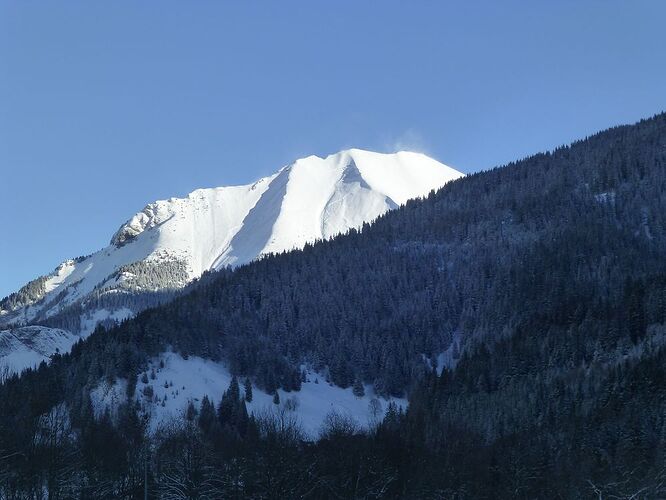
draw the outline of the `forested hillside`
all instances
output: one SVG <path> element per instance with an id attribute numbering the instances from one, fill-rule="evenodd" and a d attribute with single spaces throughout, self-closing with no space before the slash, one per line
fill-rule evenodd
<path id="1" fill-rule="evenodd" d="M 661 323 L 664 311 L 658 285 L 646 289 L 646 278 L 661 270 L 666 244 L 663 116 L 631 128 L 618 128 L 550 154 L 537 155 L 525 161 L 450 184 L 424 202 L 415 202 L 369 226 L 326 244 L 307 246 L 304 251 L 268 258 L 233 272 L 221 273 L 186 297 L 152 311 L 106 335 L 131 340 L 141 352 L 156 353 L 170 345 L 182 353 L 225 359 L 235 373 L 254 376 L 261 387 L 290 386 L 290 369 L 305 361 L 319 368 L 328 367 L 332 380 L 342 387 L 350 385 L 356 376 L 375 385 L 382 393 L 399 394 L 424 372 L 423 356 L 431 360 L 448 348 L 455 333 L 466 345 L 472 339 L 509 337 L 529 321 L 542 323 L 544 343 L 557 330 L 567 332 L 571 321 L 591 329 L 584 335 L 585 356 L 611 360 L 643 337 L 644 324 Z M 624 307 L 645 300 L 647 316 L 637 323 L 629 321 Z M 567 362 L 556 347 L 549 349 L 557 367 Z M 129 375 L 121 372 L 104 374 L 110 377 Z"/>
<path id="2" fill-rule="evenodd" d="M 287 424 L 248 417 L 234 387 L 217 413 L 193 406 L 188 426 L 156 439 L 150 478 L 155 489 L 166 488 L 171 467 L 198 489 L 219 479 L 216 492 L 239 497 L 381 498 L 564 498 L 608 495 L 661 497 L 666 445 L 666 351 L 666 114 L 630 126 L 617 127 L 569 146 L 450 183 L 424 200 L 412 202 L 357 231 L 289 253 L 268 257 L 235 270 L 205 275 L 190 293 L 104 332 L 101 328 L 67 355 L 0 386 L 0 455 L 16 457 L 0 461 L 6 491 L 27 491 L 62 473 L 77 492 L 101 477 L 117 491 L 138 491 L 145 456 L 131 456 L 121 450 L 142 449 L 146 442 L 131 404 L 116 417 L 92 418 L 88 392 L 102 380 L 128 379 L 130 393 L 150 357 L 168 349 L 224 361 L 235 375 L 247 377 L 266 391 L 299 388 L 301 363 L 329 373 L 330 380 L 344 388 L 359 380 L 372 383 L 380 394 L 410 394 L 408 414 L 391 411 L 384 423 L 368 435 L 357 435 L 351 422 L 332 421 L 319 444 L 302 443 Z M 114 433 L 126 465 L 99 464 L 85 454 L 95 449 L 96 432 Z M 67 432 L 54 440 L 37 439 L 45 419 L 64 401 Z M 200 468 L 188 476 L 175 462 L 188 450 L 200 458 Z M 270 486 L 250 474 L 274 464 Z M 47 463 L 30 459 L 43 451 L 63 453 Z M 448 368 L 437 374 L 437 358 L 448 360 Z M 56 468 L 60 460 L 75 464 L 73 470 Z M 280 449 L 294 460 L 277 457 Z"/>

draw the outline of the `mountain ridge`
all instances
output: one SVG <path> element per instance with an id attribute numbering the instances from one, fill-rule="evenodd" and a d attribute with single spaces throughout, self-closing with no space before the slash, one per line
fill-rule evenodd
<path id="1" fill-rule="evenodd" d="M 3 328 L 36 324 L 68 330 L 86 336 L 97 324 L 125 319 L 148 307 L 162 303 L 205 272 L 247 263 L 263 255 L 301 248 L 307 243 L 329 238 L 371 221 L 411 199 L 423 196 L 463 174 L 422 154 L 404 151 L 390 154 L 351 149 L 322 157 L 312 155 L 298 160 L 250 184 L 197 189 L 182 198 L 174 197 L 150 203 L 123 223 L 114 233 L 108 246 L 87 256 L 64 261 L 53 272 L 32 281 L 16 293 L 0 301 L 0 324 Z"/>

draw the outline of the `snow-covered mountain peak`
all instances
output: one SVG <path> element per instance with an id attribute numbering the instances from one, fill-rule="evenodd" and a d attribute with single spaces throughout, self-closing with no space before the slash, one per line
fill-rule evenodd
<path id="1" fill-rule="evenodd" d="M 84 312 L 79 327 L 72 327 L 72 318 L 67 319 L 67 329 L 89 331 L 99 320 L 123 318 L 151 304 L 146 294 L 181 288 L 207 270 L 243 264 L 266 254 L 301 248 L 308 242 L 329 238 L 370 221 L 413 198 L 424 196 L 462 174 L 422 154 L 405 151 L 385 154 L 350 148 L 325 157 L 309 156 L 295 161 L 269 176 L 248 185 L 198 189 L 181 198 L 171 198 L 150 203 L 124 223 L 113 235 L 109 246 L 89 256 L 65 262 L 52 273 L 33 281 L 16 294 L 0 302 L 0 324 L 33 324 L 54 316 L 75 305 Z M 133 298 L 142 293 L 141 301 Z"/>
<path id="2" fill-rule="evenodd" d="M 111 244 L 119 248 L 146 230 L 155 228 L 175 217 L 186 217 L 185 212 L 202 212 L 214 210 L 216 206 L 225 205 L 220 199 L 241 199 L 241 206 L 249 204 L 241 215 L 245 215 L 258 201 L 252 193 L 262 196 L 267 192 L 271 199 L 270 208 L 276 215 L 285 207 L 284 203 L 276 204 L 276 194 L 281 194 L 281 200 L 285 201 L 288 185 L 290 197 L 297 203 L 313 199 L 309 192 L 324 196 L 319 201 L 324 202 L 330 199 L 336 190 L 346 192 L 350 186 L 356 184 L 368 193 L 375 192 L 387 199 L 389 209 L 404 203 L 409 199 L 421 196 L 448 181 L 462 175 L 422 154 L 403 151 L 392 154 L 384 154 L 356 149 L 348 149 L 323 158 L 313 155 L 300 159 L 282 168 L 274 175 L 263 178 L 250 185 L 195 190 L 183 198 L 172 198 L 151 203 L 121 226 L 111 239 Z M 309 236 L 315 238 L 325 238 L 333 235 L 334 227 L 329 227 L 326 233 L 309 231 Z M 232 262 L 252 260 L 256 255 L 237 256 Z M 278 251 L 300 246 L 306 242 L 300 242 L 274 250 Z M 373 219 L 386 210 L 374 211 Z M 218 257 L 225 253 L 221 248 Z M 369 219 L 363 215 L 363 222 Z"/>

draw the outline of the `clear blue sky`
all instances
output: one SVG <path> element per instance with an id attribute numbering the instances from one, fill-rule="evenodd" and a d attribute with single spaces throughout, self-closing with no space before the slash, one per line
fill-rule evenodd
<path id="1" fill-rule="evenodd" d="M 29 280 L 54 268 L 62 260 L 102 248 L 122 222 L 151 200 L 186 194 L 195 188 L 249 182 L 303 155 L 331 153 L 351 146 L 386 151 L 402 148 L 421 150 L 465 172 L 488 168 L 538 151 L 554 147 L 603 128 L 649 116 L 666 108 L 665 1 L 396 1 L 273 1 L 269 2 L 73 1 L 0 1 L 0 297 Z"/>

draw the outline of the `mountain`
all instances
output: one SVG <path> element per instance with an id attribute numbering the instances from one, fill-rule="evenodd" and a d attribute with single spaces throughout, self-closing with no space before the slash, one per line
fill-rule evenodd
<path id="1" fill-rule="evenodd" d="M 665 498 L 666 424 L 666 113 L 630 126 L 616 127 L 567 146 L 452 182 L 423 199 L 413 200 L 357 230 L 206 276 L 169 303 L 143 311 L 131 320 L 93 333 L 67 353 L 0 384 L 0 449 L 13 459 L 0 461 L 0 494 L 17 499 L 45 489 L 60 497 L 141 495 L 146 480 L 153 492 L 187 485 L 189 497 L 238 498 Z M 321 418 L 319 440 L 305 439 L 298 426 Z M 165 427 L 154 428 L 155 415 L 169 413 L 173 419 Z M 406 412 L 399 409 L 394 397 L 409 397 Z"/>
<path id="2" fill-rule="evenodd" d="M 0 302 L 0 326 L 37 324 L 63 329 L 85 336 L 99 323 L 108 324 L 128 318 L 145 308 L 172 298 L 174 290 L 180 289 L 207 271 L 244 264 L 264 255 L 303 247 L 306 243 L 329 238 L 370 221 L 413 198 L 424 196 L 463 174 L 422 154 L 407 152 L 386 155 L 352 148 L 324 158 L 312 156 L 298 160 L 270 176 L 248 185 L 196 190 L 184 198 L 172 198 L 151 203 L 121 226 L 112 237 L 109 246 L 91 255 L 64 262 L 48 275 L 40 277 Z"/>
<path id="3" fill-rule="evenodd" d="M 192 487 L 190 496 L 265 498 L 505 498 L 664 497 L 663 468 L 666 445 L 666 176 L 666 113 L 634 125 L 614 128 L 568 146 L 450 183 L 423 199 L 411 201 L 360 229 L 289 252 L 211 274 L 171 302 L 143 312 L 117 326 L 96 331 L 65 354 L 0 386 L 0 450 L 19 457 L 0 464 L 7 497 L 44 489 L 49 473 L 58 478 L 49 487 L 84 491 L 91 484 L 113 485 L 113 491 L 141 491 L 146 466 L 150 468 L 150 488 L 164 488 L 172 481 Z M 295 422 L 323 425 L 320 442 L 304 442 Z M 372 432 L 360 434 L 358 425 L 373 414 L 384 419 Z M 408 395 L 409 407 L 405 414 L 382 398 Z M 155 433 L 154 415 L 167 413 L 177 421 Z M 244 401 L 239 379 L 257 395 L 251 402 Z M 141 450 L 150 450 L 149 466 Z"/>

